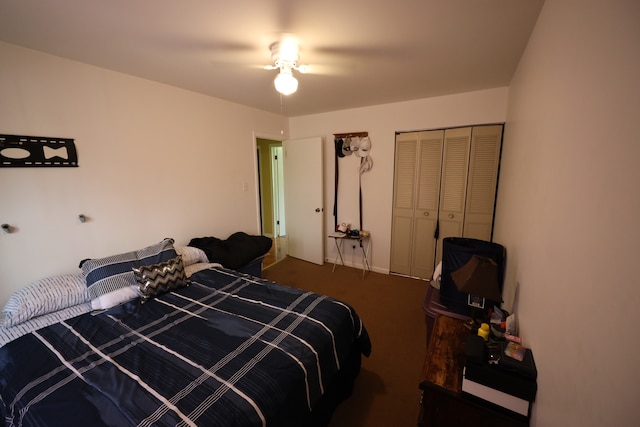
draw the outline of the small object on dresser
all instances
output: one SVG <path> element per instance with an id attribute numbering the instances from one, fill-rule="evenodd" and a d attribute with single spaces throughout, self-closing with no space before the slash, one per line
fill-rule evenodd
<path id="1" fill-rule="evenodd" d="M 490 341 L 487 345 L 487 361 L 489 364 L 493 364 L 495 365 L 499 363 L 501 358 L 501 356 L 500 347 L 498 343 L 494 341 Z"/>
<path id="2" fill-rule="evenodd" d="M 478 330 L 477 335 L 481 337 L 486 341 L 488 341 L 489 337 L 490 329 L 488 324 L 486 323 L 482 323 Z"/>
<path id="3" fill-rule="evenodd" d="M 505 323 L 505 333 L 507 333 L 513 335 L 517 335 L 518 332 L 516 315 L 514 314 L 510 314 L 512 315 L 507 316 Z"/>
<path id="4" fill-rule="evenodd" d="M 500 363 L 501 369 L 510 371 L 524 377 L 536 379 L 537 375 L 537 371 L 532 351 L 531 349 L 519 345 L 523 352 L 522 361 L 512 357 L 503 357 Z M 506 349 L 508 345 L 514 343 L 501 342 L 502 350 L 506 355 Z"/>
<path id="5" fill-rule="evenodd" d="M 505 332 L 504 337 L 507 341 L 513 342 L 518 344 L 522 344 L 522 339 L 519 337 Z"/>
<path id="6" fill-rule="evenodd" d="M 472 330 L 473 330 L 476 324 L 474 320 L 470 318 L 464 322 L 464 326 L 471 331 Z"/>
<path id="7" fill-rule="evenodd" d="M 505 347 L 504 351 L 505 355 L 521 362 L 523 361 L 526 350 L 522 345 L 512 341 L 509 341 Z"/>

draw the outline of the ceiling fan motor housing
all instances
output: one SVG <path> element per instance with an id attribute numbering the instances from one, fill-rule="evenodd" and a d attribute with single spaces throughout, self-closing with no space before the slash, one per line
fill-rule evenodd
<path id="1" fill-rule="evenodd" d="M 295 63 L 299 58 L 299 48 L 297 43 L 293 40 L 285 39 L 286 40 L 279 41 L 272 44 L 270 48 L 272 55 L 272 59 L 277 62 L 278 61 L 292 62 Z"/>

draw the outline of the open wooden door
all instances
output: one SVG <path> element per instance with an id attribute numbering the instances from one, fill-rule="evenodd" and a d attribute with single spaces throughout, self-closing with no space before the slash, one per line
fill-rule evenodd
<path id="1" fill-rule="evenodd" d="M 323 156 L 322 139 L 318 137 L 283 141 L 284 162 L 285 216 L 287 220 L 287 255 L 321 265 L 324 261 L 324 247 L 325 237 L 324 228 L 323 177 Z"/>

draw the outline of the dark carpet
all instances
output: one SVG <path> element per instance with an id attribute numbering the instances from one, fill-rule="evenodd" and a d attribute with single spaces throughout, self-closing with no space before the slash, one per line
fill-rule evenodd
<path id="1" fill-rule="evenodd" d="M 418 383 L 426 351 L 426 328 L 422 304 L 428 282 L 404 277 L 368 272 L 363 280 L 361 270 L 338 265 L 332 273 L 333 264 L 327 263 L 322 266 L 289 257 L 266 268 L 262 277 L 282 284 L 331 296 L 348 303 L 359 313 L 370 335 L 373 350 L 370 358 L 363 358 L 362 368 L 351 397 L 339 406 L 332 419 L 330 427 L 387 427 L 415 426 L 417 422 L 420 394 Z"/>

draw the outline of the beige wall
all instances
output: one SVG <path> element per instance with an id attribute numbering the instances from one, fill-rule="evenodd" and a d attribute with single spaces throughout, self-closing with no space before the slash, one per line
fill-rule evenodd
<path id="1" fill-rule="evenodd" d="M 533 412 L 533 426 L 638 426 L 640 387 L 640 371 L 637 327 L 640 323 L 640 289 L 637 276 L 640 251 L 640 189 L 640 147 L 638 125 L 640 109 L 640 3 L 629 1 L 565 1 L 547 0 L 510 88 L 509 105 L 494 237 L 508 248 L 507 280 L 510 293 L 505 299 L 512 300 L 515 285 L 519 285 L 518 310 L 524 342 L 533 347 L 538 369 L 538 396 Z"/>
<path id="2" fill-rule="evenodd" d="M 370 153 L 374 168 L 362 175 L 363 219 L 362 228 L 371 232 L 372 250 L 372 265 L 374 270 L 383 273 L 389 273 L 395 137 L 397 131 L 420 130 L 467 125 L 505 122 L 508 93 L 507 87 L 488 90 L 334 112 L 293 118 L 289 121 L 292 138 L 323 136 L 325 156 L 325 230 L 332 230 L 334 225 L 333 209 L 334 203 L 335 150 L 333 140 L 333 133 L 368 131 L 372 146 Z M 359 157 L 349 156 L 339 160 L 338 222 L 348 222 L 359 227 L 358 181 Z M 357 251 L 346 250 L 347 265 L 361 266 L 361 257 Z M 328 240 L 325 244 L 327 259 L 333 262 L 336 253 L 334 242 Z"/>
<path id="3" fill-rule="evenodd" d="M 33 280 L 52 274 L 75 272 L 81 259 L 102 256 L 138 248 L 172 236 L 179 244 L 186 244 L 191 238 L 211 235 L 223 238 L 236 231 L 255 233 L 259 231 L 256 183 L 255 136 L 280 135 L 281 120 L 278 116 L 161 84 L 0 43 L 0 133 L 74 138 L 79 158 L 79 168 L 0 168 L 0 223 L 9 223 L 17 229 L 13 234 L 0 234 L 0 304 L 4 304 L 11 292 Z M 82 225 L 77 218 L 82 213 L 90 218 Z"/>

